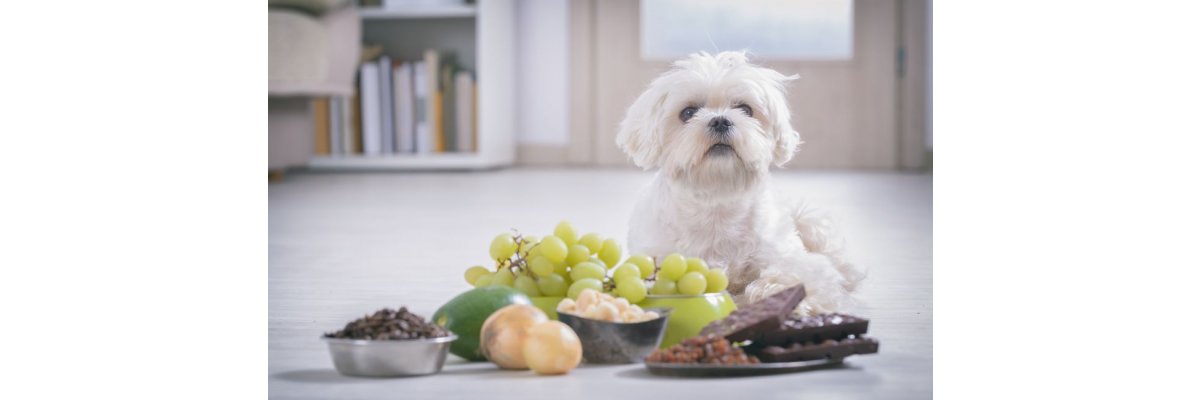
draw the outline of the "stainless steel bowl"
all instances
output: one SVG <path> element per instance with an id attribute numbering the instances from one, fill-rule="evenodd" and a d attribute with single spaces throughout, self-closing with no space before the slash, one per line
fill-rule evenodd
<path id="1" fill-rule="evenodd" d="M 446 359 L 450 343 L 458 338 L 454 334 L 446 337 L 426 339 L 396 340 L 365 340 L 322 338 L 328 345 L 333 362 L 337 370 L 344 375 L 371 377 L 388 377 L 426 375 L 440 372 Z"/>
<path id="2" fill-rule="evenodd" d="M 621 323 L 590 319 L 567 313 L 559 312 L 559 320 L 573 329 L 581 341 L 583 357 L 586 362 L 600 364 L 630 363 L 641 362 L 659 346 L 666 329 L 669 310 L 653 308 L 646 310 L 658 312 L 660 317 L 652 320 L 632 323 Z"/>

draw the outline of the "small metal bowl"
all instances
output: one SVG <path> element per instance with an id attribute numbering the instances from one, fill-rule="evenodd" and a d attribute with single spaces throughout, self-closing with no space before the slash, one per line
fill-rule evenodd
<path id="1" fill-rule="evenodd" d="M 367 340 L 322 338 L 329 346 L 329 350 L 336 369 L 344 375 L 370 377 L 387 377 L 410 376 L 434 374 L 441 371 L 448 353 L 450 343 L 458 338 L 452 334 L 445 337 L 425 339 L 395 340 Z"/>
<path id="2" fill-rule="evenodd" d="M 641 362 L 658 347 L 665 333 L 667 319 L 670 309 L 645 309 L 659 313 L 661 317 L 651 320 L 632 323 L 611 322 L 586 318 L 581 316 L 560 312 L 558 316 L 559 320 L 573 329 L 581 341 L 583 357 L 586 362 L 597 364 L 613 364 Z"/>

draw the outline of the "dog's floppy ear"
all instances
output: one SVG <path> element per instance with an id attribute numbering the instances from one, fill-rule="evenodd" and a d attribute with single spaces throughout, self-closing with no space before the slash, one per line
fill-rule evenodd
<path id="1" fill-rule="evenodd" d="M 656 79 L 647 90 L 640 95 L 628 109 L 619 129 L 616 139 L 617 146 L 630 157 L 634 164 L 644 169 L 650 169 L 658 166 L 660 161 L 663 129 L 662 109 L 667 97 L 666 91 L 661 89 L 662 85 L 660 81 Z"/>
<path id="2" fill-rule="evenodd" d="M 799 145 L 803 143 L 800 139 L 799 133 L 794 130 L 791 124 L 791 115 L 784 92 L 786 83 L 798 79 L 798 75 L 786 76 L 769 69 L 761 69 L 774 84 L 766 88 L 765 103 L 770 132 L 775 140 L 775 146 L 773 150 L 773 165 L 782 166 L 791 160 Z"/>

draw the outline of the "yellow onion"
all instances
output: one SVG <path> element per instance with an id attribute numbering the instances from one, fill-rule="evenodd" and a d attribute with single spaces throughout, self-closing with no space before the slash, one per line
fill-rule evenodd
<path id="1" fill-rule="evenodd" d="M 547 320 L 531 326 L 526 334 L 523 352 L 524 360 L 533 371 L 541 375 L 553 375 L 564 374 L 578 366 L 582 358 L 582 352 L 580 340 L 574 331 L 568 326 L 558 321 Z"/>
<path id="2" fill-rule="evenodd" d="M 481 351 L 486 358 L 502 368 L 509 369 L 529 369 L 524 357 L 523 348 L 527 332 L 531 326 L 548 320 L 546 314 L 534 306 L 526 304 L 512 304 L 499 309 L 488 317 L 482 326 L 480 335 Z"/>

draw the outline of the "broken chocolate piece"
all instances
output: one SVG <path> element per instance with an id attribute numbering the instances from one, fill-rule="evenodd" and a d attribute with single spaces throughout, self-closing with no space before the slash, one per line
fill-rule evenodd
<path id="1" fill-rule="evenodd" d="M 793 343 L 788 347 L 771 346 L 752 351 L 762 362 L 781 362 L 806 361 L 826 359 L 837 360 L 856 354 L 870 354 L 878 352 L 879 344 L 876 339 L 864 337 L 852 337 L 839 340 L 828 339 L 822 342 Z"/>
<path id="2" fill-rule="evenodd" d="M 733 343 L 748 340 L 759 341 L 765 332 L 779 330 L 784 320 L 804 298 L 806 293 L 803 285 L 797 285 L 783 290 L 760 301 L 738 309 L 725 318 L 715 321 L 704 327 L 700 333 L 702 335 L 715 335 L 724 337 Z"/>
<path id="3" fill-rule="evenodd" d="M 819 342 L 830 339 L 839 340 L 849 336 L 865 334 L 868 329 L 869 320 L 849 315 L 833 313 L 797 318 L 790 318 L 783 322 L 781 329 L 764 333 L 761 343 L 768 346 L 782 346 L 789 343 Z"/>

